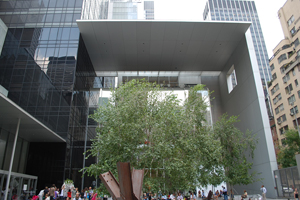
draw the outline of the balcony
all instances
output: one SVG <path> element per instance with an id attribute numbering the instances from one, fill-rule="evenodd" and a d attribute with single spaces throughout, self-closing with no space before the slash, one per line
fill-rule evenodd
<path id="1" fill-rule="evenodd" d="M 295 57 L 296 58 L 292 60 L 292 61 L 285 65 L 285 74 L 287 74 L 296 66 L 300 63 L 300 56 L 299 55 Z"/>

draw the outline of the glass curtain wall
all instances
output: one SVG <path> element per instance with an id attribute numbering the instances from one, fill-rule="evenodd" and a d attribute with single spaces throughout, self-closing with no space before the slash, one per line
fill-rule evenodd
<path id="1" fill-rule="evenodd" d="M 8 30 L 0 58 L 0 84 L 8 91 L 8 97 L 37 119 L 66 140 L 66 144 L 30 143 L 26 172 L 39 177 L 38 190 L 53 183 L 60 186 L 65 178 L 73 179 L 77 187 L 81 186 L 81 175 L 77 171 L 83 167 L 83 148 L 77 148 L 78 146 L 82 147 L 86 141 L 94 137 L 95 133 L 87 127 L 87 116 L 89 112 L 89 103 L 95 94 L 91 91 L 96 74 L 90 61 L 79 31 L 76 22 L 81 16 L 83 0 L 0 0 L 0 18 L 7 26 Z M 91 186 L 90 180 L 85 186 Z M 84 139 L 87 133 L 89 138 Z M 41 161 L 37 166 L 37 161 Z"/>
<path id="2" fill-rule="evenodd" d="M 114 19 L 118 20 L 123 19 L 129 20 L 138 19 L 147 19 L 151 20 L 154 19 L 154 0 L 146 1 L 140 0 L 142 1 L 120 0 L 84 0 L 83 3 L 81 19 L 84 20 Z"/>

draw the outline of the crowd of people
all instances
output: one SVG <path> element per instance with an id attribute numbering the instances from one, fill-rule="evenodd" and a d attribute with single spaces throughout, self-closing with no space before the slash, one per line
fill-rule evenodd
<path id="1" fill-rule="evenodd" d="M 204 190 L 199 190 L 197 194 L 194 192 L 190 192 L 185 194 L 178 192 L 180 193 L 169 193 L 168 195 L 164 194 L 158 193 L 158 196 L 155 192 L 154 194 L 150 193 L 144 193 L 143 196 L 143 200 L 182 200 L 180 199 L 187 200 L 194 200 L 198 199 L 207 200 L 218 200 L 218 198 L 222 198 L 222 200 L 228 200 L 230 197 L 230 200 L 234 200 L 235 198 L 232 188 L 229 193 L 226 188 L 223 185 L 221 190 L 216 190 L 213 194 L 212 190 L 210 190 L 207 195 Z M 266 200 L 266 196 L 267 190 L 263 184 L 260 189 L 262 193 L 262 199 L 260 200 Z M 244 193 L 240 196 L 242 200 L 249 198 L 249 200 L 251 200 L 251 197 L 249 197 L 247 192 L 248 191 L 244 190 Z M 299 200 L 298 197 L 298 192 L 296 188 L 294 194 L 295 200 Z"/>
<path id="2" fill-rule="evenodd" d="M 177 193 L 169 193 L 168 195 L 160 192 L 157 195 L 156 193 L 152 194 L 151 192 L 143 194 L 143 200 L 182 200 L 195 200 L 201 198 L 203 199 L 201 200 L 208 200 L 217 199 L 220 197 L 224 197 L 224 200 L 228 200 L 227 191 L 227 190 L 223 185 L 223 190 L 218 190 L 213 194 L 214 193 L 210 190 L 208 194 L 206 195 L 204 190 L 200 191 L 199 189 L 198 193 L 189 191 L 188 193 L 181 192 Z M 231 193 L 233 196 L 233 193 L 231 189 Z"/>
<path id="3" fill-rule="evenodd" d="M 97 200 L 97 195 L 92 188 L 93 187 L 86 188 L 80 191 L 79 191 L 77 187 L 71 187 L 68 190 L 64 184 L 61 188 L 56 187 L 53 183 L 52 187 L 49 188 L 47 187 L 39 192 L 38 196 L 39 200 Z"/>
<path id="4" fill-rule="evenodd" d="M 86 188 L 80 191 L 74 187 L 66 187 L 64 184 L 60 189 L 53 184 L 50 188 L 46 187 L 40 191 L 38 195 L 33 195 L 33 189 L 31 188 L 28 194 L 29 198 L 18 198 L 14 195 L 7 199 L 16 200 L 20 199 L 29 200 L 99 200 L 102 198 L 91 188 L 93 187 Z M 156 193 L 147 192 L 149 193 L 143 193 L 142 200 L 195 200 L 199 199 L 206 200 L 218 200 L 218 198 L 222 198 L 222 200 L 228 200 L 228 195 L 230 198 L 230 200 L 234 200 L 234 193 L 232 189 L 228 193 L 226 188 L 222 185 L 222 190 L 216 190 L 214 193 L 210 190 L 207 195 L 204 190 L 199 190 L 198 193 L 189 191 L 188 193 L 181 192 L 175 193 L 171 193 L 165 194 L 160 191 Z M 260 189 L 262 193 L 262 200 L 266 200 L 266 196 L 267 190 L 263 184 Z M 240 200 L 244 200 L 248 198 L 251 199 L 245 189 L 244 192 L 241 196 Z M 299 200 L 297 187 L 294 190 L 294 199 Z M 1 200 L 4 199 L 5 190 L 2 190 L 1 195 Z"/>

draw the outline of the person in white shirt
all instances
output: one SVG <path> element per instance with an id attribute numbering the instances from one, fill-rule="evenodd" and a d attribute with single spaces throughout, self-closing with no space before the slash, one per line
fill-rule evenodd
<path id="1" fill-rule="evenodd" d="M 63 185 L 61 189 L 61 191 L 59 195 L 60 200 L 64 200 L 64 194 L 65 186 Z"/>
<path id="2" fill-rule="evenodd" d="M 41 190 L 39 194 L 38 193 L 39 199 L 39 200 L 43 200 L 44 192 L 44 190 Z"/>
<path id="3" fill-rule="evenodd" d="M 193 192 L 190 192 L 190 200 L 195 200 L 196 198 Z"/>
<path id="4" fill-rule="evenodd" d="M 182 193 L 178 193 L 178 195 L 177 199 L 180 200 L 178 199 L 183 199 L 182 195 L 180 194 Z"/>
<path id="5" fill-rule="evenodd" d="M 172 200 L 177 199 L 174 197 L 176 196 L 172 194 L 171 193 L 170 198 Z"/>
<path id="6" fill-rule="evenodd" d="M 265 187 L 264 186 L 263 184 L 261 187 L 261 188 L 263 200 L 266 200 L 266 193 L 267 191 Z"/>

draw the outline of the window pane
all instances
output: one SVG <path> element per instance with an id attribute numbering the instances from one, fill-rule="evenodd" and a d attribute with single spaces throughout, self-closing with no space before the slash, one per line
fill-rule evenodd
<path id="1" fill-rule="evenodd" d="M 23 141 L 22 149 L 21 153 L 21 157 L 18 171 L 20 173 L 25 173 L 25 168 L 27 157 L 26 157 L 28 149 L 28 142 L 24 140 Z"/>
<path id="2" fill-rule="evenodd" d="M 69 38 L 70 32 L 70 28 L 63 28 L 62 36 L 62 40 L 68 40 Z"/>
<path id="3" fill-rule="evenodd" d="M 71 28 L 70 35 L 70 39 L 73 40 L 78 40 L 79 36 L 79 29 L 77 28 Z"/>
<path id="4" fill-rule="evenodd" d="M 16 146 L 15 153 L 13 161 L 13 166 L 12 170 L 13 172 L 17 172 L 18 170 L 19 163 L 21 152 L 22 143 L 22 139 L 20 138 L 18 138 Z"/>
<path id="5" fill-rule="evenodd" d="M 5 157 L 4 161 L 3 170 L 9 170 L 10 160 L 11 160 L 11 156 L 13 145 L 14 140 L 14 136 L 15 135 L 9 134 L 7 145 L 6 151 L 5 153 Z"/>
<path id="6" fill-rule="evenodd" d="M 49 40 L 56 40 L 58 31 L 58 28 L 51 28 Z"/>
<path id="7" fill-rule="evenodd" d="M 1 133 L 0 136 L 0 167 L 1 169 L 4 161 L 4 157 L 6 145 L 7 141 L 8 135 L 7 131 L 6 131 L 2 129 L 0 133 Z"/>

